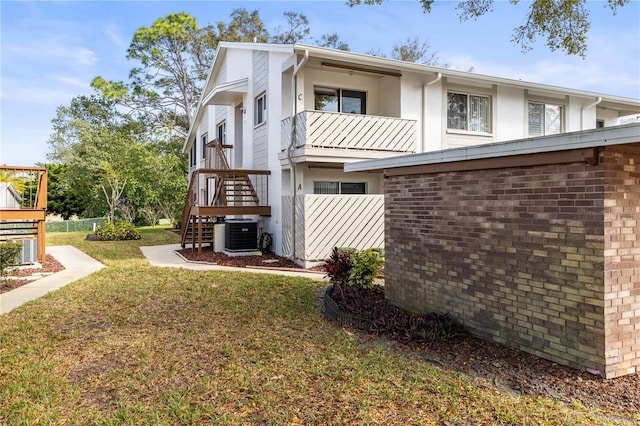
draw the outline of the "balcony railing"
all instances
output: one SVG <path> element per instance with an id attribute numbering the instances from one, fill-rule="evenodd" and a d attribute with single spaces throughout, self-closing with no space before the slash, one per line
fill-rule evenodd
<path id="1" fill-rule="evenodd" d="M 351 114 L 317 111 L 304 111 L 295 116 L 296 121 L 293 148 L 318 148 L 410 153 L 415 151 L 417 137 L 416 120 L 411 120 L 391 117 Z M 289 117 L 281 121 L 281 150 L 286 150 L 291 143 L 293 118 Z"/>

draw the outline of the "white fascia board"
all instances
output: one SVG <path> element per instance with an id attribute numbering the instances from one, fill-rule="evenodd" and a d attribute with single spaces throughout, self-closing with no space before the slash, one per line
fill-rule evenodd
<path id="1" fill-rule="evenodd" d="M 450 149 L 438 151 L 404 155 L 398 157 L 375 160 L 369 160 L 345 164 L 344 168 L 345 172 L 351 172 L 381 170 L 393 168 L 434 164 L 531 154 L 600 147 L 631 143 L 640 143 L 640 124 L 633 124 L 561 134 L 552 136 L 540 137 L 467 147 Z"/>
<path id="2" fill-rule="evenodd" d="M 211 91 L 207 95 L 200 103 L 202 106 L 211 105 L 232 105 L 235 98 L 240 95 L 248 93 L 248 78 L 247 77 L 218 85 Z"/>
<path id="3" fill-rule="evenodd" d="M 631 109 L 636 108 L 640 113 L 640 99 L 624 97 L 543 84 L 480 74 L 414 63 L 364 54 L 302 44 L 295 44 L 295 51 L 302 54 L 306 50 L 312 56 L 351 63 L 357 66 L 367 65 L 369 66 L 425 74 L 430 78 L 437 73 L 441 73 L 443 77 L 448 77 L 465 80 L 471 83 L 480 82 L 533 90 L 537 90 L 581 97 L 592 98 L 602 97 L 604 101 L 625 104 Z"/>

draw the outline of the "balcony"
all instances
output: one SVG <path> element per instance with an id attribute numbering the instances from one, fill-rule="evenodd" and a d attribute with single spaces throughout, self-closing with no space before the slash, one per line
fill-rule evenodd
<path id="1" fill-rule="evenodd" d="M 296 121 L 292 156 L 296 162 L 309 161 L 342 162 L 357 159 L 366 159 L 381 158 L 394 154 L 402 154 L 415 152 L 417 137 L 417 125 L 415 120 L 378 116 L 351 114 L 317 111 L 304 111 L 295 116 Z M 281 149 L 280 160 L 286 159 L 286 152 L 291 142 L 293 117 L 289 117 L 281 121 Z"/>

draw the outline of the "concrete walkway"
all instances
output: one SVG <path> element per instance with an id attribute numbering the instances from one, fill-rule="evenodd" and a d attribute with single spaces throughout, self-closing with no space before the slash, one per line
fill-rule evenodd
<path id="1" fill-rule="evenodd" d="M 87 276 L 96 271 L 102 269 L 104 265 L 73 246 L 49 246 L 46 251 L 65 267 L 63 271 L 44 277 L 8 292 L 0 295 L 0 314 L 4 314 L 25 303 L 40 297 L 49 292 L 59 289 L 72 282 Z"/>
<path id="2" fill-rule="evenodd" d="M 245 268 L 232 267 L 209 264 L 201 262 L 194 262 L 188 261 L 174 251 L 181 249 L 181 244 L 170 244 L 172 245 L 148 246 L 139 247 L 152 266 L 180 268 L 205 271 L 206 270 L 229 271 L 260 273 L 305 277 L 316 280 L 324 280 L 324 273 L 319 273 L 307 272 L 303 270 L 297 271 L 277 269 Z"/>

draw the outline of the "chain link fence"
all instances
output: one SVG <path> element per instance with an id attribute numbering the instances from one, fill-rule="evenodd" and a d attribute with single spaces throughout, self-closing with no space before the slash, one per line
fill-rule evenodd
<path id="1" fill-rule="evenodd" d="M 73 220 L 69 220 L 50 222 L 46 222 L 46 232 L 66 232 L 89 231 L 93 231 L 97 225 L 103 226 L 108 217 L 100 217 L 98 218 L 89 218 Z"/>

